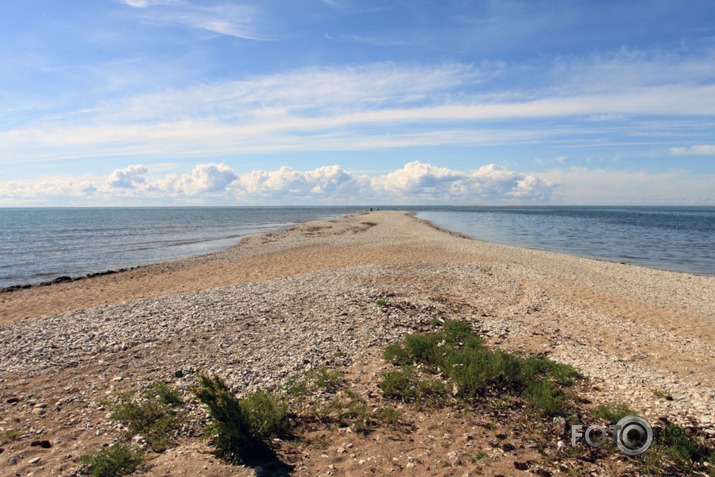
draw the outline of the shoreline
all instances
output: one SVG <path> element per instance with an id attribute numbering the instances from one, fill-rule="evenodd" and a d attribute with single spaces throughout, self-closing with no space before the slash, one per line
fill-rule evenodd
<path id="1" fill-rule="evenodd" d="M 592 405 L 622 401 L 653 422 L 663 418 L 684 425 L 696 425 L 715 438 L 715 337 L 712 332 L 715 313 L 715 278 L 692 276 L 477 241 L 445 230 L 405 212 L 382 211 L 298 224 L 287 229 L 248 237 L 240 246 L 217 253 L 81 280 L 0 295 L 0 409 L 8 423 L 24 422 L 50 436 L 60 435 L 59 451 L 41 455 L 50 462 L 78 449 L 96 449 L 118 432 L 96 400 L 160 380 L 188 391 L 199 374 L 218 374 L 241 393 L 286 385 L 292 377 L 323 366 L 345 370 L 373 387 L 384 364 L 383 347 L 440 320 L 465 320 L 489 347 L 550 359 L 576 367 L 587 379 L 582 396 Z M 39 455 L 40 450 L 19 445 L 2 455 Z M 194 459 L 203 454 L 196 448 L 181 448 Z M 61 420 L 68 414 L 78 421 L 71 425 Z M 325 466 L 319 450 L 315 458 Z M 90 417 L 93 424 L 79 426 Z"/>
<path id="2" fill-rule="evenodd" d="M 15 284 L 0 288 L 0 295 L 17 291 L 52 286 L 64 283 L 73 282 L 140 269 L 170 264 L 223 253 L 242 246 L 243 242 L 253 236 L 257 236 L 290 229 L 305 222 L 299 222 L 270 231 L 247 235 L 238 243 L 221 250 L 152 263 L 105 270 L 88 273 L 84 275 L 74 276 L 63 274 L 39 283 L 33 283 Z M 417 220 L 423 222 L 430 227 L 447 234 L 481 243 L 532 251 L 537 252 L 553 253 L 557 255 L 612 264 L 622 265 L 656 271 L 680 274 L 688 276 L 714 278 L 715 274 L 699 274 L 683 271 L 645 265 L 596 257 L 559 252 L 540 248 L 526 247 L 487 241 L 469 236 L 460 232 L 439 226 L 426 219 L 417 217 L 418 211 L 408 211 L 387 209 L 382 211 L 405 213 Z M 308 222 L 318 222 L 324 220 L 335 220 L 364 214 L 371 212 L 367 210 L 359 213 L 351 213 L 328 219 L 320 219 Z M 516 206 L 449 206 L 453 207 L 481 207 L 486 208 L 503 207 L 507 208 Z M 578 208 L 584 206 L 572 206 Z M 536 208 L 541 206 L 530 206 Z"/>

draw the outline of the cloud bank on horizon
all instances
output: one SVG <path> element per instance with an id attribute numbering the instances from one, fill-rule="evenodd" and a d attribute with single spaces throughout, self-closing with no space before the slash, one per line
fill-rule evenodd
<path id="1" fill-rule="evenodd" d="M 0 77 L 0 206 L 65 205 L 410 203 L 715 204 L 715 30 L 711 24 L 715 6 L 705 1 L 690 2 L 687 8 L 668 2 L 485 2 L 311 1 L 299 2 L 211 0 L 108 0 L 80 6 L 42 0 L 31 6 L 20 0 L 9 0 L 0 5 L 0 50 L 5 60 Z"/>
<path id="2" fill-rule="evenodd" d="M 285 166 L 273 171 L 255 170 L 249 173 L 239 174 L 225 163 L 197 164 L 190 173 L 161 175 L 152 180 L 148 178 L 150 168 L 144 165 L 133 165 L 112 171 L 106 178 L 84 179 L 60 179 L 38 183 L 11 182 L 0 188 L 0 199 L 14 197 L 38 204 L 65 196 L 88 203 L 115 203 L 135 205 L 149 199 L 171 202 L 192 203 L 210 197 L 217 203 L 293 203 L 306 204 L 316 199 L 335 204 L 399 203 L 431 203 L 447 201 L 453 203 L 473 203 L 485 200 L 506 203 L 516 200 L 547 201 L 552 193 L 552 184 L 545 180 L 511 171 L 492 163 L 470 173 L 414 161 L 395 171 L 373 177 L 344 170 L 340 165 L 321 166 L 313 170 L 298 170 Z"/>

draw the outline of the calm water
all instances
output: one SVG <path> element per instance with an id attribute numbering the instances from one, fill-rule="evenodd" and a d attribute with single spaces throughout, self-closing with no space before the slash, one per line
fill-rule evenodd
<path id="1" fill-rule="evenodd" d="M 422 208 L 417 216 L 431 221 L 437 225 L 484 241 L 557 252 L 579 256 L 715 277 L 715 207 L 454 207 Z"/>
<path id="2" fill-rule="evenodd" d="M 366 208 L 294 207 L 260 207 L 256 208 L 234 207 L 178 207 L 171 208 L 0 208 L 0 288 L 14 285 L 47 281 L 63 275 L 82 276 L 86 274 L 159 262 L 217 251 L 238 244 L 243 236 L 281 228 L 300 222 L 358 212 Z"/>
<path id="3" fill-rule="evenodd" d="M 57 208 L 0 209 L 0 287 L 51 280 L 61 275 L 80 276 L 91 273 L 158 262 L 216 251 L 235 245 L 246 235 L 281 228 L 295 223 L 363 211 L 366 207 L 238 207 L 188 208 Z M 416 211 L 420 217 L 446 228 L 486 241 L 697 274 L 715 276 L 715 207 L 416 207 L 388 207 Z"/>

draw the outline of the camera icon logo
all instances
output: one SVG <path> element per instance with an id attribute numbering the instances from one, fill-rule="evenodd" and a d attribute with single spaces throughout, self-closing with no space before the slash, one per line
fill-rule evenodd
<path id="1" fill-rule="evenodd" d="M 612 431 L 612 437 L 615 444 L 622 453 L 629 456 L 637 456 L 647 451 L 653 443 L 653 430 L 649 422 L 643 418 L 638 416 L 626 416 L 616 424 L 607 427 Z M 603 446 L 608 441 L 608 434 L 605 428 L 599 425 L 591 425 L 584 432 L 580 432 L 584 427 L 580 425 L 573 425 L 571 431 L 572 445 L 576 445 L 578 441 L 582 436 L 588 445 L 595 448 Z M 598 431 L 599 437 L 594 436 L 594 431 Z"/>

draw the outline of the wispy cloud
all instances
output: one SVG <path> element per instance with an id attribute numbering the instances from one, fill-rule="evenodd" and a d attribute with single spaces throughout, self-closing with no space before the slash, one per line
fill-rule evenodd
<path id="1" fill-rule="evenodd" d="M 258 32 L 257 23 L 260 12 L 256 6 L 231 3 L 225 3 L 217 5 L 203 5 L 190 2 L 186 0 L 120 0 L 120 2 L 128 6 L 141 9 L 143 21 L 161 26 L 180 26 L 251 40 L 270 40 L 267 36 Z"/>
<path id="2" fill-rule="evenodd" d="M 341 35 L 325 33 L 325 38 L 332 41 L 339 42 L 353 42 L 380 47 L 405 47 L 413 45 L 413 43 L 405 40 L 385 38 L 370 36 L 343 34 Z"/>
<path id="3" fill-rule="evenodd" d="M 715 145 L 695 145 L 688 147 L 676 147 L 670 148 L 670 152 L 675 155 L 700 155 L 715 156 Z"/>
<path id="4" fill-rule="evenodd" d="M 715 116 L 715 79 L 701 71 L 696 82 L 676 82 L 670 70 L 644 84 L 608 82 L 594 79 L 579 90 L 574 79 L 585 68 L 580 61 L 571 69 L 561 64 L 561 70 L 579 72 L 547 88 L 517 91 L 500 89 L 497 78 L 511 74 L 508 65 L 493 62 L 478 66 L 456 63 L 422 66 L 383 63 L 338 67 L 309 68 L 273 75 L 259 76 L 239 81 L 221 81 L 180 89 L 171 89 L 101 102 L 82 112 L 48 116 L 30 126 L 0 130 L 0 157 L 4 162 L 129 155 L 161 155 L 219 157 L 231 154 L 288 151 L 315 151 L 405 147 L 452 144 L 477 145 L 505 143 L 523 144 L 541 140 L 561 139 L 565 145 L 593 144 L 605 133 L 613 144 L 645 143 L 687 133 L 675 119 Z M 637 63 L 653 76 L 658 70 L 691 69 L 689 58 L 684 66 L 671 58 L 672 68 L 665 68 L 663 58 L 657 58 L 657 69 L 641 58 Z M 697 146 L 691 149 L 673 148 L 672 154 L 703 153 L 709 146 Z M 610 59 L 605 69 L 611 69 L 614 59 Z M 642 118 L 650 118 L 651 124 L 645 125 Z M 574 118 L 583 122 L 575 128 Z M 614 141 L 614 133 L 624 137 Z M 543 120 L 553 121 L 545 128 Z"/>

